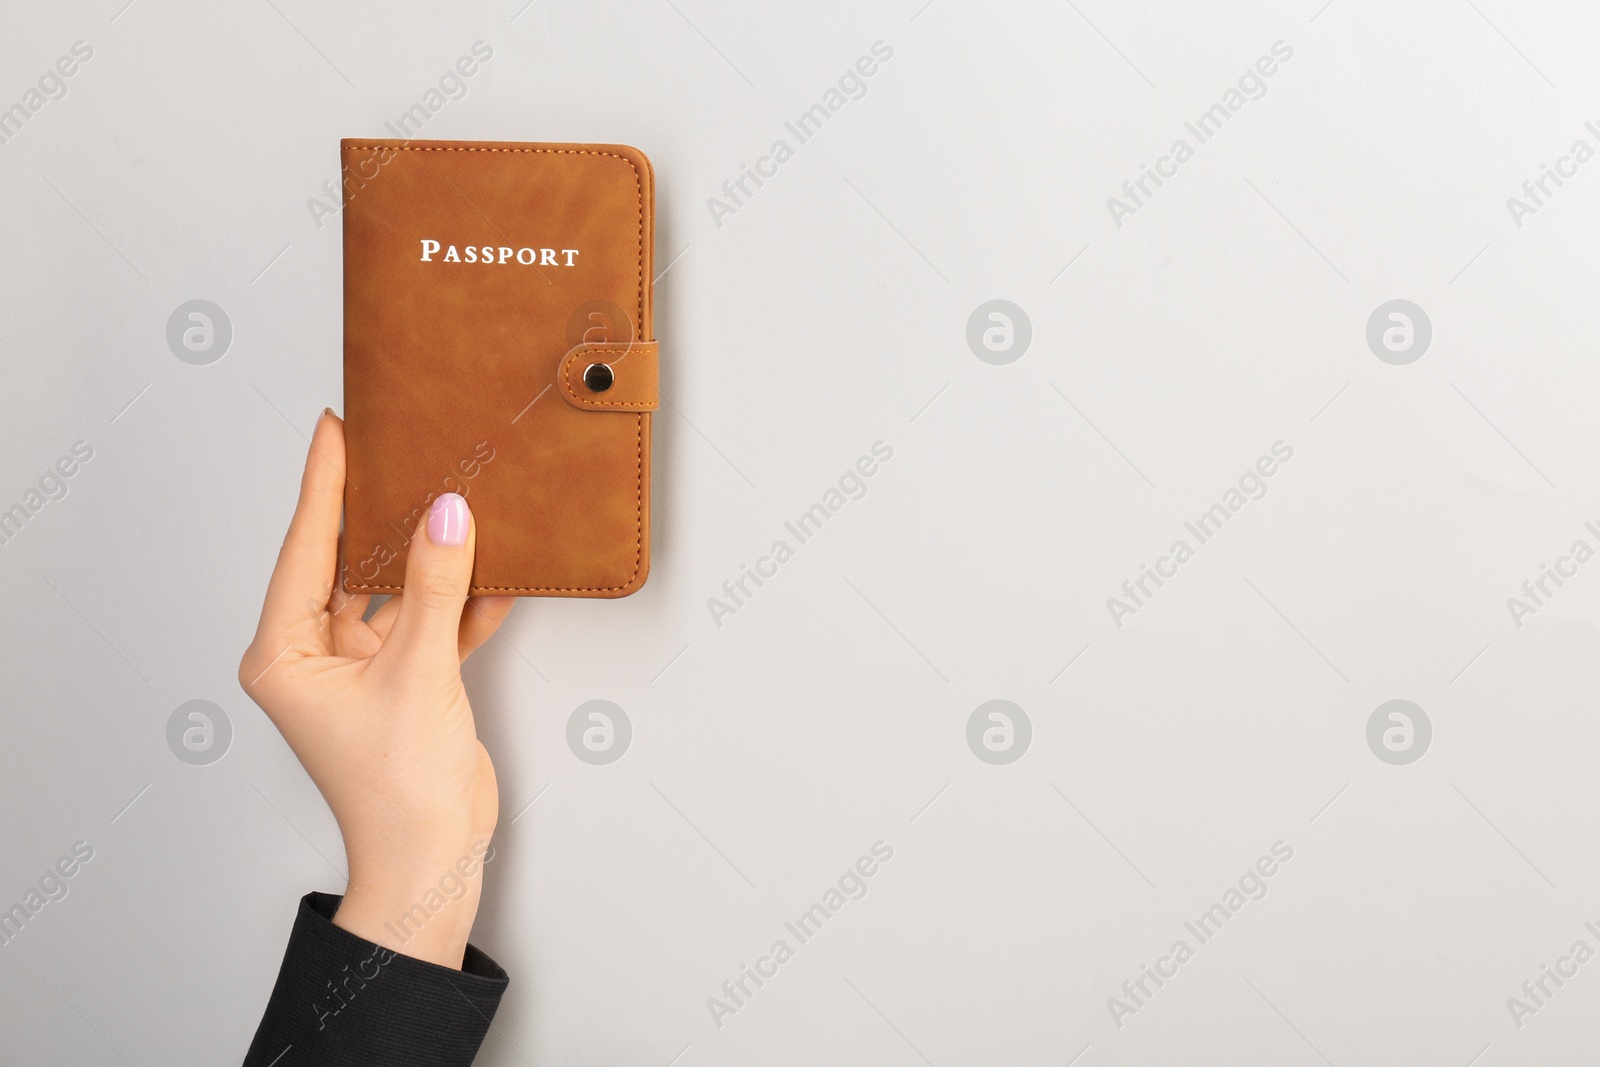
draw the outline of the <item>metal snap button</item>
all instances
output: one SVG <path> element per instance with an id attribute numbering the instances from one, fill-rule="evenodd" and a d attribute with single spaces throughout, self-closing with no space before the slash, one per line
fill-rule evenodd
<path id="1" fill-rule="evenodd" d="M 588 366 L 583 373 L 583 380 L 585 384 L 592 392 L 599 393 L 607 391 L 614 384 L 614 373 L 609 365 L 602 363 L 593 363 Z"/>

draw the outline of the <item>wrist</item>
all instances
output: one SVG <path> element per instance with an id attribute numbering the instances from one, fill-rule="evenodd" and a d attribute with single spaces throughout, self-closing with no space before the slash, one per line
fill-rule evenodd
<path id="1" fill-rule="evenodd" d="M 487 839 L 480 839 L 451 854 L 449 850 L 434 851 L 426 857 L 408 856 L 399 861 L 351 855 L 350 884 L 332 922 L 360 937 L 407 956 L 459 970 L 481 897 L 483 864 L 492 856 Z"/>

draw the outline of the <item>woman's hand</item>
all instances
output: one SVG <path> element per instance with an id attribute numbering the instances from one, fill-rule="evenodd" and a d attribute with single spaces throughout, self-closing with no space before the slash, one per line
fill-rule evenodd
<path id="1" fill-rule="evenodd" d="M 340 826 L 349 865 L 349 887 L 333 922 L 363 938 L 412 957 L 459 969 L 481 891 L 481 862 L 499 815 L 496 782 L 490 758 L 476 736 L 473 715 L 460 678 L 460 662 L 492 635 L 511 607 L 514 598 L 467 598 L 475 547 L 475 527 L 464 499 L 452 493 L 437 498 L 410 544 L 403 595 L 393 597 L 364 622 L 370 595 L 350 596 L 338 587 L 338 543 L 345 479 L 344 424 L 327 410 L 316 426 L 295 514 L 272 575 L 256 634 L 239 667 L 240 684 L 276 725 L 324 796 Z"/>

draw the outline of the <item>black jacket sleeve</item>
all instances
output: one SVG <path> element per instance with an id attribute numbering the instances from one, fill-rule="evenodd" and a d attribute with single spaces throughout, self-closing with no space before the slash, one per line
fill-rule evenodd
<path id="1" fill-rule="evenodd" d="M 261 1023 L 244 1061 L 246 1067 L 405 1067 L 466 1067 L 473 1062 L 508 983 L 507 974 L 489 957 L 469 944 L 460 972 L 395 953 L 332 924 L 341 896 L 314 892 L 303 897 L 278 978 Z"/>

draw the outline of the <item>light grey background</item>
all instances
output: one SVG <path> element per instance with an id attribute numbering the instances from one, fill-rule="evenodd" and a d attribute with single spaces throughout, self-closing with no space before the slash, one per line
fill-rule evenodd
<path id="1" fill-rule="evenodd" d="M 0 954 L 4 1061 L 79 1065 L 237 1062 L 260 1017 L 300 893 L 342 888 L 340 837 L 318 793 L 233 677 L 290 511 L 314 416 L 340 394 L 340 228 L 307 208 L 337 174 L 337 138 L 383 134 L 477 40 L 495 55 L 424 128 L 424 137 L 630 142 L 658 168 L 658 319 L 668 403 L 657 419 L 653 575 L 623 602 L 525 601 L 467 672 L 483 738 L 499 767 L 503 813 L 476 938 L 514 977 L 480 1063 L 670 1064 L 1547 1064 L 1588 1062 L 1599 1050 L 1600 962 L 1589 962 L 1519 1027 L 1506 1002 L 1600 921 L 1595 721 L 1600 563 L 1589 563 L 1519 628 L 1506 603 L 1600 519 L 1594 318 L 1600 161 L 1589 162 L 1519 227 L 1506 203 L 1600 119 L 1592 6 L 1483 0 L 1179 3 L 539 1 L 448 5 L 101 0 L 8 8 L 0 41 L 0 108 L 81 39 L 94 55 L 0 152 L 0 319 L 5 325 L 0 508 L 11 507 L 80 439 L 95 455 L 0 552 L 4 731 L 0 752 L 0 906 L 11 907 L 80 839 L 95 856 Z M 879 839 L 895 850 L 869 886 L 719 1029 L 706 1004 Z M 880 439 L 894 456 L 744 607 L 715 626 L 707 603 Z M 1106 605 L 1279 440 L 1294 457 L 1121 628 Z M 1106 205 L 1280 39 L 1294 56 L 1122 226 Z M 894 57 L 720 227 L 708 203 L 880 39 Z M 167 317 L 191 299 L 214 300 L 232 320 L 232 348 L 209 367 L 180 362 L 166 347 Z M 225 758 L 195 767 L 168 750 L 167 718 L 187 700 L 216 702 L 234 729 Z M 609 766 L 580 762 L 565 742 L 571 712 L 600 698 L 627 710 L 632 748 Z M 1366 347 L 1368 315 L 1395 298 L 1425 309 L 1434 340 L 1417 362 L 1394 367 Z M 1026 309 L 1033 344 L 1009 366 L 980 361 L 965 341 L 969 314 L 996 298 Z M 1391 766 L 1367 747 L 1368 716 L 1395 698 L 1424 708 L 1434 735 L 1423 759 Z M 1026 710 L 1032 747 L 1007 766 L 981 761 L 967 746 L 968 717 L 995 698 Z M 1279 840 L 1294 854 L 1207 945 L 1185 930 Z M 1119 1028 L 1106 1002 L 1183 937 L 1196 955 Z"/>

